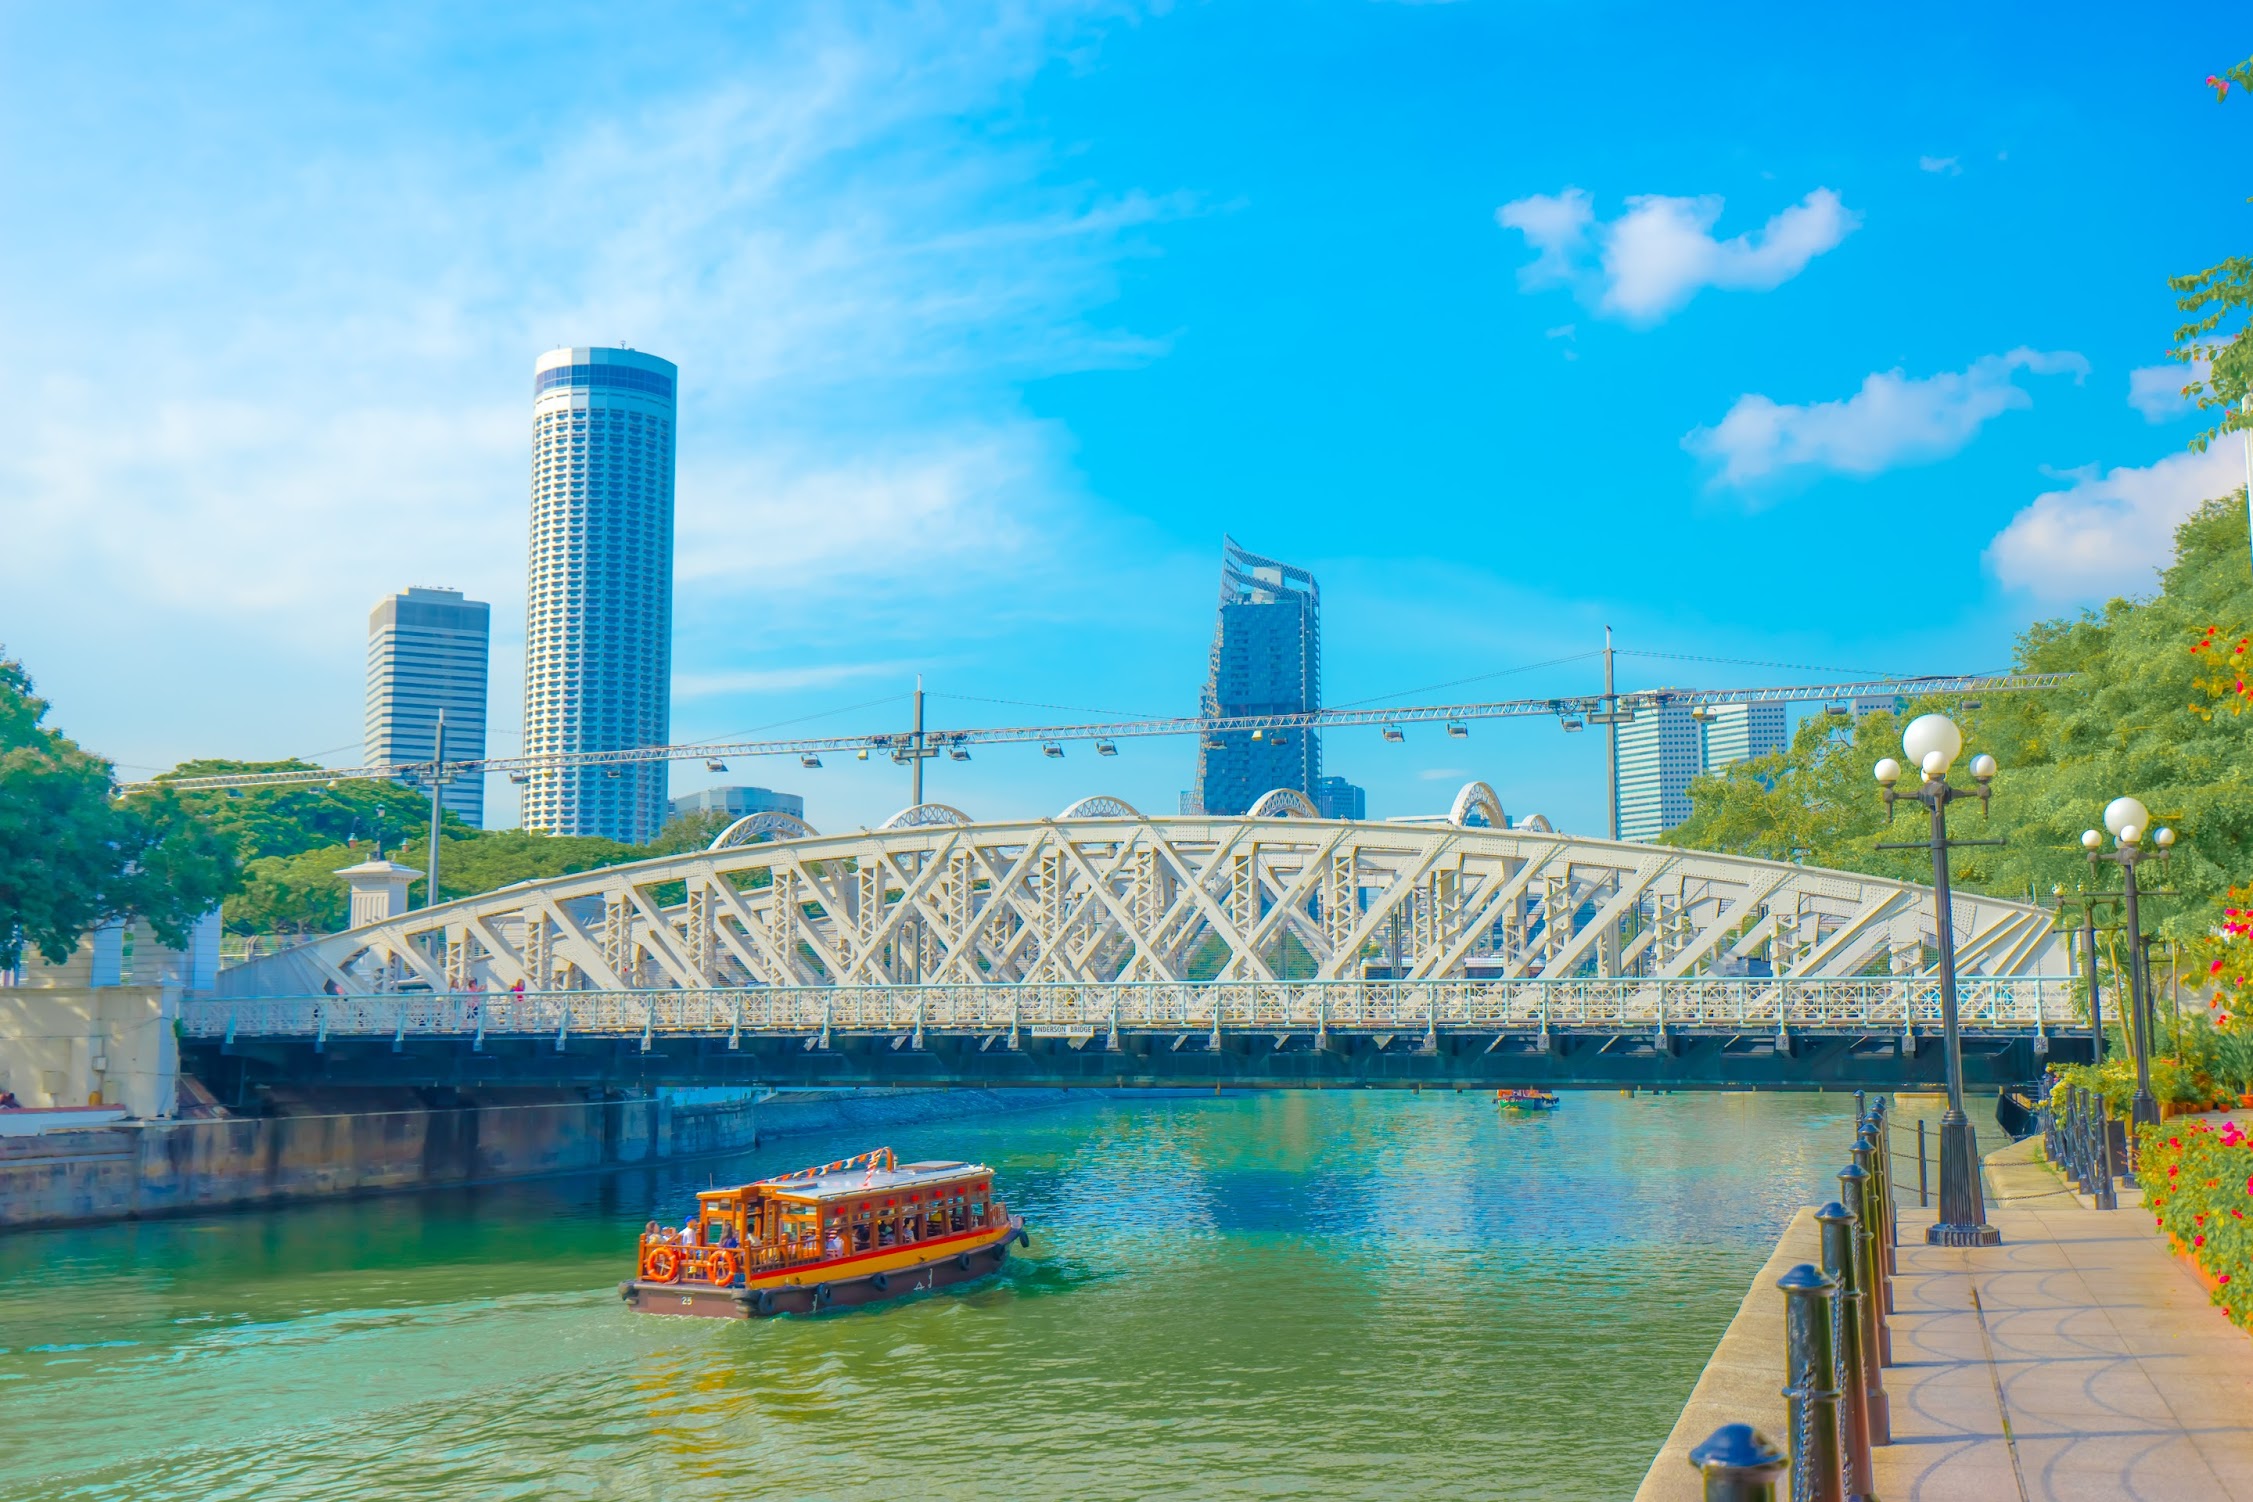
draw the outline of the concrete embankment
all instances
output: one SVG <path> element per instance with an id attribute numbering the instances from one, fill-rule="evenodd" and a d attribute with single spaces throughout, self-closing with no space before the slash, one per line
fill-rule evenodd
<path id="1" fill-rule="evenodd" d="M 595 1102 L 576 1100 L 482 1100 L 440 1109 L 334 1110 L 220 1119 L 135 1121 L 96 1128 L 0 1137 L 0 1230 L 209 1211 L 347 1195 L 405 1191 L 607 1169 L 743 1151 L 773 1136 L 890 1127 L 1048 1105 L 1091 1092 L 925 1090 L 786 1093 L 763 1099 L 686 1104 L 658 1096 Z"/>

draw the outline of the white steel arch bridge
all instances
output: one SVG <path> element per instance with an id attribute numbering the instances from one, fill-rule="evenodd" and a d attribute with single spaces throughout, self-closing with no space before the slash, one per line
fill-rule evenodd
<path id="1" fill-rule="evenodd" d="M 184 1004 L 187 1037 L 239 1048 L 263 1039 L 380 1041 L 399 1054 L 410 1042 L 552 1040 L 557 1055 L 611 1039 L 646 1057 L 670 1041 L 724 1039 L 728 1054 L 780 1044 L 821 1057 L 864 1045 L 909 1055 L 961 1044 L 977 1052 L 1217 1053 L 1250 1038 L 1321 1053 L 1557 1053 L 1565 1036 L 1674 1057 L 1699 1036 L 1793 1055 L 1795 1035 L 1854 1039 L 1912 1057 L 1939 1022 L 1929 887 L 1764 860 L 1564 835 L 1535 820 L 1512 828 L 1491 788 L 1472 783 L 1443 820 L 1380 823 L 1320 820 L 1294 795 L 1271 794 L 1244 817 L 1147 817 L 1117 798 L 1084 799 L 1054 818 L 982 821 L 940 803 L 907 808 L 877 829 L 830 835 L 766 815 L 730 828 L 708 850 L 513 886 L 342 933 L 222 973 L 217 995 Z M 2042 1047 L 2079 1021 L 2046 910 L 1958 892 L 1954 909 L 1966 1034 Z"/>

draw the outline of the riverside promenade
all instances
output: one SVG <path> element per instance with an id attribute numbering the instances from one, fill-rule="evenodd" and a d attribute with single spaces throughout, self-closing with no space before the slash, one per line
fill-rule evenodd
<path id="1" fill-rule="evenodd" d="M 1894 1441 L 1874 1451 L 1876 1492 L 1888 1502 L 2029 1502 L 2143 1498 L 2182 1502 L 2253 1502 L 2253 1339 L 2214 1308 L 2194 1271 L 2173 1256 L 2130 1190 L 2112 1213 L 2090 1209 L 2039 1156 L 2039 1138 L 1991 1152 L 1984 1161 L 1990 1220 L 2003 1234 L 2002 1246 L 1977 1250 L 1928 1247 L 1922 1236 L 1934 1212 L 1902 1204 L 1892 1332 L 1893 1365 L 1883 1369 Z M 1691 1502 L 1701 1491 L 1687 1452 L 1723 1423 L 1750 1422 L 1781 1444 L 1785 1438 L 1783 1301 L 1775 1280 L 1796 1262 L 1820 1262 L 1812 1210 L 1800 1211 L 1759 1274 L 1638 1493 L 1639 1502 Z"/>

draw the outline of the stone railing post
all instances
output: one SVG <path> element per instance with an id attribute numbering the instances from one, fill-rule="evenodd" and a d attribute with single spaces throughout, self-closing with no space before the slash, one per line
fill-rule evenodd
<path id="1" fill-rule="evenodd" d="M 1689 1453 L 1689 1462 L 1703 1477 L 1702 1496 L 1705 1502 L 1776 1502 L 1776 1484 L 1788 1462 L 1768 1438 L 1748 1424 L 1729 1424 L 1721 1427 Z"/>
<path id="2" fill-rule="evenodd" d="M 1786 1298 L 1786 1365 L 1790 1456 L 1793 1475 L 1793 1502 L 1845 1502 L 1838 1425 L 1839 1392 L 1834 1384 L 1833 1311 L 1837 1294 L 1836 1284 L 1811 1264 L 1802 1263 L 1789 1270 L 1777 1281 Z"/>
<path id="3" fill-rule="evenodd" d="M 1872 1437 L 1862 1348 L 1864 1296 L 1855 1281 L 1859 1224 L 1841 1201 L 1832 1201 L 1817 1211 L 1824 1273 L 1836 1281 L 1837 1290 L 1832 1299 L 1833 1381 L 1838 1390 L 1837 1420 L 1846 1494 L 1852 1498 L 1868 1498 L 1874 1489 L 1870 1451 Z"/>

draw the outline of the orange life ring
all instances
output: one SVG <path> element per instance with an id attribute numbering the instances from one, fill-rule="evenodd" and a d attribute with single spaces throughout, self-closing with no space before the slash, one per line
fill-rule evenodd
<path id="1" fill-rule="evenodd" d="M 681 1271 L 681 1256 L 677 1249 L 669 1245 L 660 1245 L 653 1249 L 646 1259 L 645 1268 L 650 1280 L 669 1283 L 677 1280 Z"/>
<path id="2" fill-rule="evenodd" d="M 734 1251 L 722 1248 L 713 1252 L 707 1260 L 706 1277 L 713 1286 L 722 1287 L 732 1284 L 738 1272 L 737 1261 Z"/>

